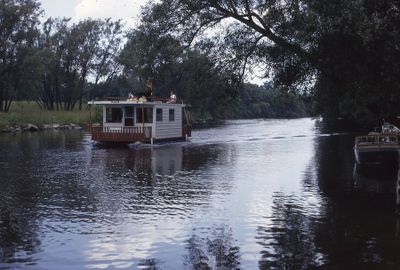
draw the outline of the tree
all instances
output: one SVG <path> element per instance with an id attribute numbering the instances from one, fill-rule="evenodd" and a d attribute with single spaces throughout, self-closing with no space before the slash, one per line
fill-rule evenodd
<path id="1" fill-rule="evenodd" d="M 236 86 L 229 70 L 219 66 L 203 52 L 198 49 L 185 47 L 175 38 L 171 35 L 160 36 L 149 29 L 140 28 L 131 32 L 127 43 L 121 53 L 119 60 L 124 68 L 124 75 L 129 78 L 133 78 L 132 88 L 137 92 L 141 92 L 145 80 L 150 77 L 154 78 L 154 93 L 159 96 L 168 97 L 171 90 L 175 91 L 180 99 L 183 99 L 192 105 L 192 109 L 203 117 L 216 117 L 220 118 L 224 116 L 224 108 L 226 108 L 232 98 L 236 96 Z"/>
<path id="2" fill-rule="evenodd" d="M 347 0 L 330 1 L 326 0 L 272 0 L 268 1 L 250 0 L 165 0 L 150 3 L 142 13 L 143 25 L 161 35 L 176 35 L 185 44 L 202 44 L 213 45 L 216 60 L 236 67 L 236 74 L 241 77 L 254 66 L 264 69 L 266 77 L 273 77 L 276 84 L 288 90 L 312 97 L 316 105 L 315 110 L 328 118 L 341 117 L 364 122 L 397 112 L 399 86 L 400 52 L 398 45 L 400 35 L 398 26 L 400 5 L 399 1 Z"/>
<path id="3" fill-rule="evenodd" d="M 179 61 L 178 56 L 182 49 L 180 42 L 176 39 L 169 35 L 166 35 L 161 37 L 147 29 L 139 28 L 131 31 L 128 35 L 128 40 L 118 59 L 118 61 L 124 66 L 124 74 L 134 79 L 134 86 L 138 92 L 142 92 L 142 88 L 148 78 L 154 78 L 159 88 L 168 88 L 177 83 L 176 82 L 176 68 Z M 164 95 L 168 94 L 168 89 L 164 90 L 159 89 L 159 95 Z M 169 77 L 167 73 L 171 73 Z"/>
<path id="4" fill-rule="evenodd" d="M 116 74 L 119 66 L 115 64 L 114 58 L 118 55 L 122 40 L 122 26 L 120 21 L 113 22 L 109 19 L 103 20 L 96 20 L 88 19 L 75 24 L 72 30 L 72 35 L 76 36 L 78 40 L 78 51 L 77 55 L 79 80 L 79 109 L 82 109 L 82 103 L 83 93 L 88 75 L 92 74 L 95 79 L 94 83 L 96 86 L 103 77 L 110 77 Z"/>
<path id="5" fill-rule="evenodd" d="M 25 65 L 30 67 L 31 73 L 26 78 L 35 89 L 37 102 L 43 108 L 49 110 L 72 110 L 78 102 L 81 110 L 85 90 L 95 88 L 100 81 L 107 80 L 119 73 L 119 66 L 114 57 L 119 53 L 122 40 L 122 28 L 119 21 L 113 22 L 109 19 L 103 20 L 95 20 L 89 19 L 70 25 L 70 19 L 66 18 L 62 19 L 56 19 L 50 18 L 43 25 L 43 29 L 37 43 L 39 43 L 33 54 L 27 60 Z M 91 81 L 89 88 L 86 82 Z"/>
<path id="6" fill-rule="evenodd" d="M 8 111 L 12 102 L 17 97 L 21 82 L 21 76 L 27 71 L 24 67 L 23 63 L 29 52 L 29 48 L 33 47 L 38 33 L 37 26 L 39 23 L 38 18 L 41 13 L 39 7 L 39 3 L 35 0 L 0 0 L 0 111 Z"/>

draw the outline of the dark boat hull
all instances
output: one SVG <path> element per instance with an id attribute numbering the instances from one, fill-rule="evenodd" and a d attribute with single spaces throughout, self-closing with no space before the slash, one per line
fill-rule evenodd
<path id="1" fill-rule="evenodd" d="M 377 166 L 382 166 L 397 167 L 399 160 L 399 148 L 380 149 L 376 149 L 372 148 L 373 149 L 355 149 L 356 162 L 360 165 Z"/>

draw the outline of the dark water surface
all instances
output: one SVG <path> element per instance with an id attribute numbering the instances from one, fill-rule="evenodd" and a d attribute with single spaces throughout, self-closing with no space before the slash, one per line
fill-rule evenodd
<path id="1" fill-rule="evenodd" d="M 149 146 L 109 147 L 93 144 L 86 132 L 56 132 L 13 135 L 0 135 L 0 269 L 311 269 L 400 269 L 400 256 L 399 221 L 395 214 L 395 180 L 383 173 L 365 174 L 355 169 L 352 149 L 354 134 L 332 133 L 322 131 L 314 120 L 308 119 L 291 120 L 266 120 L 230 121 L 219 127 L 194 131 L 192 142 Z"/>

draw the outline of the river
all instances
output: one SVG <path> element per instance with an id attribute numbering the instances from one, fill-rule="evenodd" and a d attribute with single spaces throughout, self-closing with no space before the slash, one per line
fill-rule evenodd
<path id="1" fill-rule="evenodd" d="M 354 133 L 326 132 L 317 120 L 306 118 L 290 120 L 245 120 L 229 121 L 217 127 L 195 130 L 190 142 L 154 145 L 104 146 L 92 142 L 86 131 L 72 131 L 28 133 L 18 135 L 0 134 L 0 269 L 308 269 L 312 268 L 337 269 L 400 269 L 400 257 L 399 220 L 395 214 L 396 188 L 391 174 L 380 172 L 371 175 L 359 172 L 355 167 L 353 149 Z"/>

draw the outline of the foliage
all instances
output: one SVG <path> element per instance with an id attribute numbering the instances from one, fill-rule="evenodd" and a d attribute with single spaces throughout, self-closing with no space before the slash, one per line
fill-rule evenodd
<path id="1" fill-rule="evenodd" d="M 0 0 L 0 32 L 1 36 L 0 83 L 0 110 L 9 110 L 13 100 L 35 100 L 40 108 L 47 110 L 67 110 L 82 109 L 83 100 L 112 96 L 127 96 L 129 92 L 139 93 L 143 92 L 146 79 L 152 78 L 154 82 L 154 95 L 168 98 L 170 91 L 174 90 L 178 97 L 191 105 L 191 109 L 197 117 L 205 119 L 235 117 L 275 117 L 303 115 L 301 101 L 292 93 L 282 93 L 269 87 L 259 87 L 242 84 L 243 78 L 260 60 L 270 68 L 266 70 L 290 85 L 295 84 L 305 78 L 313 78 L 318 70 L 303 59 L 311 51 L 273 37 L 282 33 L 278 31 L 279 23 L 272 33 L 261 29 L 263 25 L 227 12 L 226 4 L 236 4 L 248 11 L 256 2 L 170 0 L 158 2 L 144 10 L 142 24 L 128 33 L 124 44 L 122 25 L 120 21 L 86 19 L 73 24 L 68 18 L 50 18 L 40 24 L 38 18 L 42 12 L 37 0 Z M 228 22 L 225 35 L 219 36 L 224 31 L 214 26 L 229 17 L 233 18 L 240 23 Z M 278 23 L 282 15 L 272 6 L 268 8 Z M 308 37 L 299 34 L 292 42 Z M 15 113 L 10 116 L 12 121 L 19 121 Z M 269 38 L 281 46 L 268 42 L 265 38 Z M 226 9 L 215 9 L 215 5 L 221 5 Z M 308 93 L 309 98 L 319 95 Z M 200 33 L 207 34 L 197 39 Z M 287 31 L 296 26 L 291 25 Z"/>
<path id="2" fill-rule="evenodd" d="M 43 30 L 39 40 L 39 45 L 35 53 L 27 61 L 34 65 L 30 80 L 35 85 L 39 103 L 44 108 L 50 110 L 59 109 L 70 110 L 74 108 L 76 103 L 79 102 L 79 109 L 82 109 L 82 102 L 87 83 L 88 77 L 91 76 L 95 79 L 92 85 L 96 85 L 103 79 L 108 80 L 117 74 L 119 66 L 113 61 L 122 41 L 121 37 L 122 33 L 120 22 L 113 22 L 109 20 L 96 20 L 88 19 L 69 26 L 69 19 L 48 19 L 43 25 Z"/>
<path id="3" fill-rule="evenodd" d="M 92 123 L 96 123 L 101 124 L 103 121 L 103 107 L 98 105 L 94 105 L 92 109 Z"/>
<path id="4" fill-rule="evenodd" d="M 98 95 L 90 97 L 91 99 L 109 96 L 127 96 L 130 92 L 137 94 L 143 92 L 144 81 L 148 78 L 154 78 L 154 86 L 153 93 L 157 96 L 167 98 L 171 90 L 175 91 L 179 98 L 189 104 L 194 120 L 209 121 L 228 118 L 275 117 L 297 117 L 306 115 L 303 103 L 292 94 L 288 94 L 274 89 L 270 84 L 260 87 L 248 84 L 244 85 L 238 84 L 232 70 L 219 66 L 203 49 L 186 47 L 179 41 L 172 36 L 158 36 L 149 29 L 139 29 L 129 32 L 128 40 L 118 59 L 123 67 L 123 74 L 104 84 L 99 84 L 94 92 Z"/>
<path id="5" fill-rule="evenodd" d="M 304 101 L 297 96 L 291 93 L 285 93 L 276 89 L 270 84 L 264 84 L 263 86 L 259 86 L 250 84 L 245 84 L 241 90 L 238 98 L 235 103 L 232 104 L 231 109 L 227 113 L 227 118 L 290 118 L 303 117 L 307 116 L 307 110 Z"/>
<path id="6" fill-rule="evenodd" d="M 34 45 L 34 40 L 37 33 L 38 17 L 41 13 L 37 0 L 0 0 L 0 111 L 9 111 L 11 103 L 16 97 L 17 92 L 20 88 L 22 75 L 28 71 L 24 65 L 24 59 Z"/>
<path id="7" fill-rule="evenodd" d="M 239 78 L 255 67 L 265 71 L 265 77 L 272 77 L 277 85 L 289 92 L 295 92 L 312 99 L 317 113 L 321 113 L 327 118 L 341 117 L 365 123 L 369 121 L 375 122 L 379 118 L 398 113 L 400 75 L 400 51 L 398 47 L 400 35 L 398 26 L 400 22 L 400 5 L 399 1 L 347 0 L 273 0 L 269 1 L 249 0 L 163 0 L 150 3 L 142 13 L 143 25 L 162 36 L 171 35 L 177 37 L 186 45 L 204 46 L 210 51 L 209 55 L 222 66 L 229 66 Z"/>
<path id="8" fill-rule="evenodd" d="M 166 36 L 160 37 L 153 33 L 147 29 L 142 28 L 133 30 L 128 35 L 128 40 L 118 59 L 118 60 L 123 66 L 125 75 L 134 79 L 136 83 L 135 87 L 143 87 L 148 78 L 153 78 L 156 80 L 156 84 L 161 85 L 169 84 L 167 82 L 160 81 L 160 75 L 169 71 L 174 72 L 175 65 L 178 61 L 178 55 L 181 49 L 180 42 L 171 36 Z M 164 79 L 168 79 L 164 75 Z M 143 89 L 137 89 L 140 91 Z"/>
<path id="9" fill-rule="evenodd" d="M 209 114 L 217 118 L 236 94 L 237 88 L 232 82 L 230 73 L 220 69 L 206 54 L 195 48 L 186 48 L 181 45 L 180 41 L 171 36 L 165 36 L 159 37 L 154 33 L 148 29 L 139 29 L 131 32 L 127 43 L 121 53 L 119 60 L 124 68 L 124 75 L 129 81 L 134 82 L 131 91 L 137 93 L 142 91 L 141 86 L 147 78 L 154 78 L 154 94 L 159 96 L 168 97 L 171 90 L 175 91 L 179 98 L 184 100 L 192 105 L 193 110 L 202 115 Z"/>
<path id="10" fill-rule="evenodd" d="M 110 80 L 120 72 L 120 67 L 115 59 L 120 50 L 123 39 L 122 25 L 120 21 L 86 19 L 72 24 L 68 18 L 58 19 L 50 18 L 40 25 L 38 18 L 41 13 L 40 4 L 35 0 L 0 0 L 0 110 L 8 111 L 14 99 L 24 100 L 29 99 L 37 100 L 41 107 L 48 110 L 62 109 L 71 111 L 78 103 L 81 110 L 85 92 L 89 89 L 86 84 L 91 80 L 91 90 L 100 82 Z"/>

